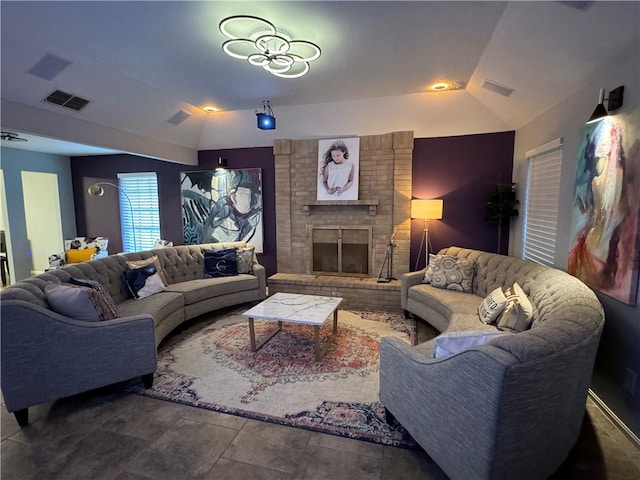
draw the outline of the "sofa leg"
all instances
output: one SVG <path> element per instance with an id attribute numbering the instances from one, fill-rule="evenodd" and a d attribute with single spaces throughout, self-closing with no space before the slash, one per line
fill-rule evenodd
<path id="1" fill-rule="evenodd" d="M 20 427 L 27 426 L 28 424 L 28 408 L 23 408 L 25 409 L 21 409 L 14 412 L 14 415 L 18 424 Z"/>
<path id="2" fill-rule="evenodd" d="M 146 374 L 142 376 L 143 383 L 145 388 L 148 389 L 152 387 L 153 385 L 154 373 L 149 373 L 151 374 Z"/>
<path id="3" fill-rule="evenodd" d="M 385 420 L 388 425 L 392 425 L 395 421 L 395 418 L 393 414 L 385 407 Z"/>
<path id="4" fill-rule="evenodd" d="M 404 319 L 409 319 L 411 314 L 410 313 L 408 310 L 403 310 L 404 315 Z"/>

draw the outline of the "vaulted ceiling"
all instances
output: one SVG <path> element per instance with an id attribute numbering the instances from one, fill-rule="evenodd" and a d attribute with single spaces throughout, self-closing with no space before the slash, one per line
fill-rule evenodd
<path id="1" fill-rule="evenodd" d="M 224 2 L 210 1 L 1 2 L 1 63 L 2 130 L 16 131 L 34 140 L 43 137 L 102 148 L 97 150 L 70 149 L 73 144 L 61 143 L 67 154 L 106 153 L 119 146 L 90 141 L 101 128 L 113 138 L 120 134 L 188 150 L 225 146 L 224 139 L 210 140 L 206 126 L 216 114 L 232 123 L 235 113 L 252 114 L 267 98 L 275 108 L 292 109 L 383 98 L 403 98 L 415 95 L 444 95 L 427 91 L 430 85 L 438 81 L 462 82 L 466 96 L 479 104 L 506 129 L 518 129 L 571 94 L 627 44 L 637 40 L 640 23 L 639 2 L 508 2 L 298 1 Z M 281 79 L 243 61 L 229 57 L 220 48 L 225 39 L 218 28 L 220 20 L 231 15 L 256 15 L 286 29 L 294 38 L 312 41 L 322 48 L 322 56 L 311 64 L 311 73 L 299 79 Z M 90 100 L 85 108 L 77 111 L 43 101 L 56 89 Z M 52 56 L 69 64 L 50 79 L 32 73 Z M 482 86 L 488 80 L 514 90 L 506 97 Z M 3 146 L 34 149 L 35 142 L 2 142 Z M 187 119 L 177 127 L 169 121 L 182 111 Z M 221 112 L 208 115 L 200 108 L 205 105 L 216 106 Z M 87 131 L 87 143 L 71 132 Z M 57 153 L 49 141 L 42 148 Z"/>

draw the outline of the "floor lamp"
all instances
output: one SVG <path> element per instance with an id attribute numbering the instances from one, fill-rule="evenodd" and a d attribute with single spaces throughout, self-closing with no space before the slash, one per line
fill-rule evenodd
<path id="1" fill-rule="evenodd" d="M 429 252 L 428 229 L 429 220 L 442 218 L 443 206 L 443 200 L 439 199 L 421 200 L 423 199 L 413 199 L 411 206 L 411 218 L 416 218 L 423 219 L 424 225 L 424 230 L 421 242 L 424 242 L 425 248 L 425 253 L 426 261 L 425 266 L 427 266 L 429 262 Z M 414 269 L 416 271 L 422 247 L 422 243 L 421 243 Z"/>
<path id="2" fill-rule="evenodd" d="M 121 192 L 126 199 L 129 205 L 130 211 L 130 216 L 132 224 L 133 251 L 137 251 L 137 245 L 135 228 L 135 224 L 133 212 L 133 208 L 132 203 L 127 193 L 116 184 L 108 182 L 99 182 L 95 183 L 88 187 L 87 191 L 90 196 L 104 196 L 104 190 L 102 185 L 106 185 L 111 186 L 115 188 Z"/>

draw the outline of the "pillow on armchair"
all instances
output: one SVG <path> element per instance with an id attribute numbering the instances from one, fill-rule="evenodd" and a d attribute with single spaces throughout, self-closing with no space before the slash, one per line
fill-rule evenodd
<path id="1" fill-rule="evenodd" d="M 94 256 L 97 252 L 96 248 L 87 248 L 83 249 L 71 249 L 66 251 L 65 256 L 65 260 L 67 264 L 78 263 L 85 262 L 93 259 Z"/>
<path id="2" fill-rule="evenodd" d="M 55 269 L 68 263 L 75 263 L 107 257 L 108 237 L 76 237 L 64 240 L 64 251 L 48 256 L 49 269 Z M 80 253 L 80 251 L 87 249 L 95 249 L 89 256 L 89 258 L 85 258 L 86 252 Z M 67 252 L 74 250 L 71 254 Z M 69 258 L 73 259 L 70 262 Z"/>

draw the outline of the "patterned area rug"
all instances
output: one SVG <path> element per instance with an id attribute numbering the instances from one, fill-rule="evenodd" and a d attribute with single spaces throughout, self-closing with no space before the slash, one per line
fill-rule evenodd
<path id="1" fill-rule="evenodd" d="M 240 315 L 247 307 L 228 312 L 216 320 L 199 321 L 177 335 L 173 335 L 160 347 L 153 389 L 145 390 L 139 382 L 133 382 L 126 388 L 137 394 L 231 414 L 378 443 L 415 449 L 416 443 L 397 422 L 392 427 L 386 423 L 383 406 L 379 403 L 379 342 L 383 336 L 396 336 L 410 343 L 413 332 L 413 321 L 403 319 L 401 314 L 378 313 L 340 310 L 338 314 L 338 335 L 321 361 L 315 361 L 312 326 L 283 323 L 283 329 L 256 352 L 251 351 L 247 318 Z M 260 338 L 276 326 L 275 322 L 256 321 L 256 338 Z M 321 342 L 325 341 L 331 330 L 331 325 L 321 327 Z"/>

